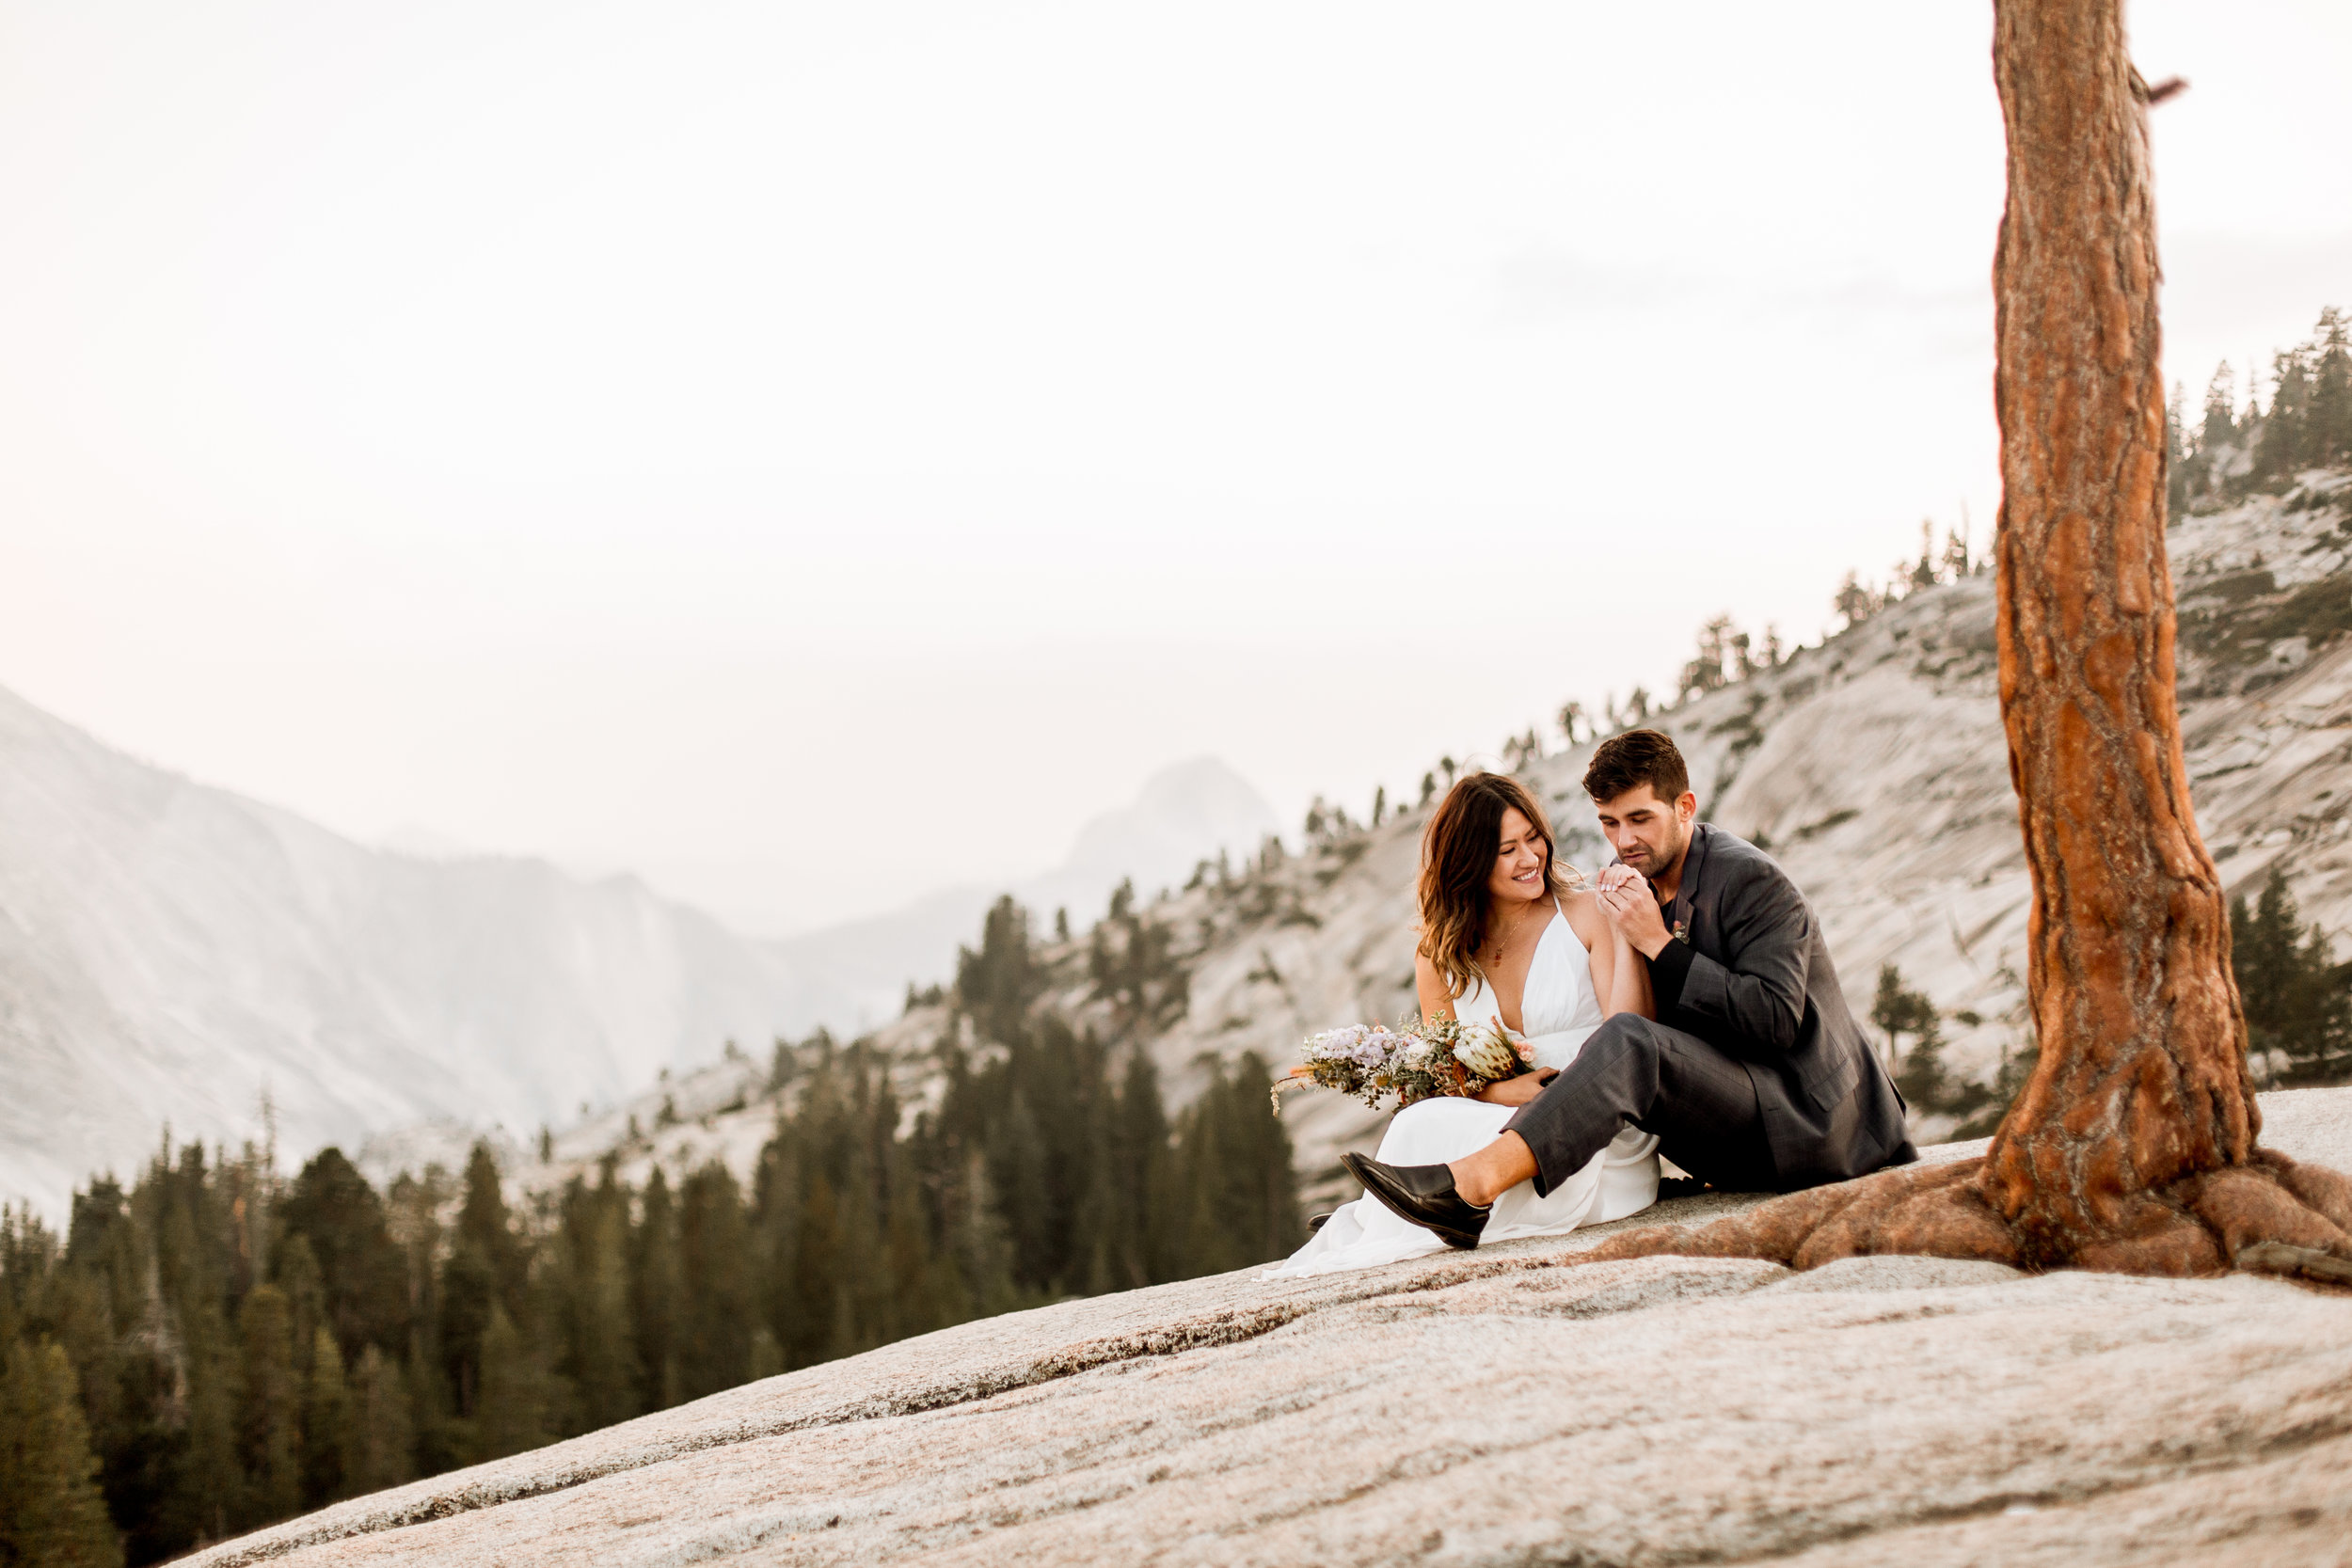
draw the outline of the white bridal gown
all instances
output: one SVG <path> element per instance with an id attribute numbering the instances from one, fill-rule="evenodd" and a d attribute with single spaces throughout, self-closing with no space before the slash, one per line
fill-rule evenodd
<path id="1" fill-rule="evenodd" d="M 1561 1232 L 1637 1213 L 1656 1201 L 1660 1176 L 1657 1137 L 1628 1126 L 1581 1170 L 1547 1196 L 1538 1196 L 1531 1182 L 1521 1182 L 1499 1196 L 1481 1236 L 1482 1243 Z M 1521 1008 L 1526 1038 L 1542 1069 L 1565 1069 L 1604 1018 L 1591 977 L 1589 956 L 1563 913 L 1555 912 L 1531 962 Z M 1445 1244 L 1431 1231 L 1400 1219 L 1368 1194 L 1338 1209 L 1305 1245 L 1264 1277 L 1300 1276 L 1364 1268 L 1438 1251 Z M 1514 1108 L 1469 1099 L 1442 1098 L 1420 1101 L 1395 1114 L 1375 1158 L 1397 1165 L 1440 1164 L 1461 1158 L 1491 1143 L 1514 1114 Z M 1501 1022 L 1497 1000 L 1483 979 L 1455 1005 L 1455 1016 L 1466 1023 Z"/>

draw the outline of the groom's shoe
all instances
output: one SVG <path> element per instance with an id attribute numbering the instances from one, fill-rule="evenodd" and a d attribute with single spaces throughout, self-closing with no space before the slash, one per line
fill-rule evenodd
<path id="1" fill-rule="evenodd" d="M 1342 1163 L 1372 1196 L 1406 1222 L 1429 1229 L 1452 1248 L 1475 1249 L 1491 1207 L 1471 1205 L 1459 1196 L 1448 1164 L 1392 1166 L 1350 1151 L 1342 1155 Z"/>

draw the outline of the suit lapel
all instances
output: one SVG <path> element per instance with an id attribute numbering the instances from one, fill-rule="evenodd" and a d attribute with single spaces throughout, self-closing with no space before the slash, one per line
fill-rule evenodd
<path id="1" fill-rule="evenodd" d="M 1708 837 L 1708 827 L 1704 823 L 1695 826 L 1686 853 L 1681 878 L 1675 896 L 1661 912 L 1672 936 L 1715 957 L 1705 939 L 1712 934 L 1704 930 L 1710 907 L 1702 897 L 1702 886 Z"/>

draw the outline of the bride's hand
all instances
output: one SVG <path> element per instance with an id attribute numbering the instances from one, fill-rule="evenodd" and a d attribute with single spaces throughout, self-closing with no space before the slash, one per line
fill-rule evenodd
<path id="1" fill-rule="evenodd" d="M 1557 1073 L 1547 1069 L 1533 1073 L 1523 1073 L 1487 1085 L 1475 1098 L 1487 1102 L 1514 1107 L 1524 1104 L 1537 1097 Z"/>

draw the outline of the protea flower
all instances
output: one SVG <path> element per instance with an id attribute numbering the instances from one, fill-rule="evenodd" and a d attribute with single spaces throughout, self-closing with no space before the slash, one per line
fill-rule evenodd
<path id="1" fill-rule="evenodd" d="M 1489 1028 L 1467 1034 L 1453 1047 L 1455 1058 L 1472 1075 L 1490 1082 L 1516 1074 L 1521 1065 L 1518 1052 L 1501 1031 Z"/>

